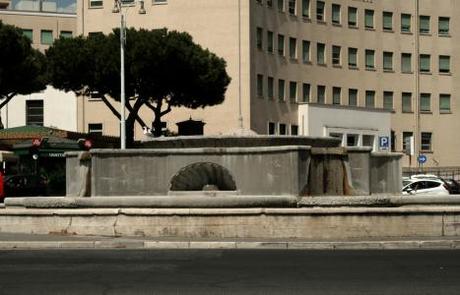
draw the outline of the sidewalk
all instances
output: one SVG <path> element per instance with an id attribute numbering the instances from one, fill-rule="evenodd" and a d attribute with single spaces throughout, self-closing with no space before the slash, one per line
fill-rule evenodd
<path id="1" fill-rule="evenodd" d="M 460 249 L 460 238 L 434 238 L 430 237 L 422 238 L 400 238 L 372 240 L 322 241 L 314 241 L 291 239 L 287 240 L 265 239 L 213 239 L 187 240 L 171 238 L 120 237 L 86 236 L 42 235 L 7 233 L 0 233 L 0 250 L 15 250 L 26 249 L 30 250 L 59 249 L 147 249 L 261 249 L 325 250 L 433 250 Z"/>

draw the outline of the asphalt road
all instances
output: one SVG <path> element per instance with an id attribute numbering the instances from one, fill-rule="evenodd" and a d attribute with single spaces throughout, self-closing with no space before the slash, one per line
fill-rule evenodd
<path id="1" fill-rule="evenodd" d="M 0 251 L 0 294 L 460 294 L 460 251 L 339 251 L 243 250 L 82 250 L 18 251 Z"/>

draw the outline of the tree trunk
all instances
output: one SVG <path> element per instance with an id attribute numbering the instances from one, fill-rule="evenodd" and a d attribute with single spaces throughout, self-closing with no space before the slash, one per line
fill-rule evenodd
<path id="1" fill-rule="evenodd" d="M 133 147 L 134 141 L 134 126 L 135 120 L 131 118 L 129 118 L 125 121 L 126 135 L 126 144 L 127 148 L 129 148 Z"/>
<path id="2" fill-rule="evenodd" d="M 161 119 L 162 115 L 161 114 L 161 109 L 157 108 L 154 113 L 155 113 L 154 122 L 153 120 L 152 126 L 154 130 L 153 131 L 154 136 L 156 137 L 160 137 L 162 134 L 162 123 Z"/>

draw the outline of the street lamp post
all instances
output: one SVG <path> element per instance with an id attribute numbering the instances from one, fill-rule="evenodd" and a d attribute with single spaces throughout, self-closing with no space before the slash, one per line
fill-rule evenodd
<path id="1" fill-rule="evenodd" d="M 112 11 L 114 13 L 120 13 L 120 109 L 120 146 L 121 150 L 126 149 L 126 129 L 125 106 L 126 102 L 125 93 L 125 70 L 124 53 L 124 49 L 126 41 L 125 34 L 125 16 L 122 7 L 124 3 L 128 3 L 128 1 L 118 0 L 114 0 L 114 7 Z M 144 4 L 144 0 L 137 0 L 140 4 L 139 14 L 145 14 Z"/>

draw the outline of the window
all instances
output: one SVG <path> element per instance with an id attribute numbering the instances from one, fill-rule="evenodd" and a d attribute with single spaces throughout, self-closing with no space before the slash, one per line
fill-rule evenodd
<path id="1" fill-rule="evenodd" d="M 61 31 L 60 33 L 60 37 L 65 38 L 71 38 L 73 35 L 72 31 Z"/>
<path id="2" fill-rule="evenodd" d="M 284 56 L 284 35 L 278 34 L 278 55 L 283 56 Z"/>
<path id="3" fill-rule="evenodd" d="M 50 30 L 41 30 L 41 44 L 47 45 L 51 45 L 52 44 L 54 40 L 53 39 L 53 32 Z"/>
<path id="4" fill-rule="evenodd" d="M 351 27 L 357 27 L 357 8 L 353 7 L 348 7 L 348 25 Z"/>
<path id="5" fill-rule="evenodd" d="M 413 137 L 413 132 L 403 132 L 402 135 L 403 151 L 408 154 L 412 153 L 411 152 L 411 149 Z"/>
<path id="6" fill-rule="evenodd" d="M 383 30 L 389 31 L 393 30 L 393 14 L 392 12 L 388 12 L 384 11 L 383 14 Z"/>
<path id="7" fill-rule="evenodd" d="M 362 146 L 369 147 L 373 147 L 374 145 L 374 136 L 372 135 L 363 135 L 362 140 Z"/>
<path id="8" fill-rule="evenodd" d="M 450 73 L 450 56 L 439 55 L 439 72 L 442 73 Z"/>
<path id="9" fill-rule="evenodd" d="M 450 94 L 440 94 L 439 99 L 439 109 L 440 113 L 450 113 L 451 111 L 451 98 Z"/>
<path id="10" fill-rule="evenodd" d="M 357 48 L 348 48 L 348 65 L 353 68 L 357 67 Z"/>
<path id="11" fill-rule="evenodd" d="M 269 99 L 273 99 L 274 97 L 274 78 L 272 77 L 268 77 L 267 82 L 267 95 Z"/>
<path id="12" fill-rule="evenodd" d="M 324 65 L 325 63 L 325 44 L 319 43 L 317 43 L 317 64 Z"/>
<path id="13" fill-rule="evenodd" d="M 356 146 L 358 145 L 358 141 L 359 135 L 357 134 L 347 134 L 346 138 L 347 146 Z"/>
<path id="14" fill-rule="evenodd" d="M 278 11 L 280 12 L 284 12 L 284 0 L 278 0 Z"/>
<path id="15" fill-rule="evenodd" d="M 425 54 L 421 54 L 419 59 L 420 65 L 420 72 L 430 72 L 430 55 Z"/>
<path id="16" fill-rule="evenodd" d="M 332 23 L 335 24 L 340 24 L 341 22 L 340 17 L 341 19 L 341 6 L 337 4 L 332 4 Z"/>
<path id="17" fill-rule="evenodd" d="M 410 73 L 412 72 L 411 59 L 411 54 L 409 53 L 402 53 L 401 56 L 401 72 L 404 73 Z"/>
<path id="18" fill-rule="evenodd" d="M 262 46 L 263 42 L 263 29 L 259 27 L 257 27 L 256 32 L 256 45 L 258 49 L 262 49 L 263 45 Z"/>
<path id="19" fill-rule="evenodd" d="M 21 29 L 22 33 L 22 35 L 26 37 L 32 42 L 33 42 L 33 30 L 31 29 Z"/>
<path id="20" fill-rule="evenodd" d="M 89 3 L 89 8 L 99 8 L 103 7 L 103 1 L 101 0 L 90 0 Z"/>
<path id="21" fill-rule="evenodd" d="M 167 2 L 167 0 L 153 0 L 153 4 L 159 4 L 163 3 L 161 4 L 166 4 Z M 133 0 L 129 0 L 127 1 L 134 2 Z"/>
<path id="22" fill-rule="evenodd" d="M 441 35 L 449 35 L 449 30 L 450 24 L 449 26 L 450 18 L 448 17 L 439 17 L 438 22 L 438 34 Z"/>
<path id="23" fill-rule="evenodd" d="M 289 55 L 290 59 L 297 59 L 297 42 L 296 38 L 289 37 Z"/>
<path id="24" fill-rule="evenodd" d="M 431 95 L 428 93 L 421 93 L 420 96 L 420 112 L 431 112 Z"/>
<path id="25" fill-rule="evenodd" d="M 289 84 L 289 98 L 291 103 L 295 103 L 297 100 L 297 82 L 291 81 Z"/>
<path id="26" fill-rule="evenodd" d="M 88 126 L 88 133 L 92 134 L 103 135 L 103 124 L 101 123 L 89 123 Z"/>
<path id="27" fill-rule="evenodd" d="M 420 16 L 419 19 L 419 24 L 420 28 L 419 32 L 423 34 L 428 34 L 430 31 L 430 16 Z"/>
<path id="28" fill-rule="evenodd" d="M 306 18 L 309 18 L 310 16 L 310 0 L 302 0 L 302 16 Z"/>
<path id="29" fill-rule="evenodd" d="M 316 17 L 318 21 L 325 21 L 325 2 L 321 1 L 317 1 L 316 4 L 317 4 L 316 11 Z"/>
<path id="30" fill-rule="evenodd" d="M 279 135 L 286 135 L 287 127 L 286 129 L 286 124 L 282 123 L 280 123 L 279 126 Z"/>
<path id="31" fill-rule="evenodd" d="M 290 134 L 294 136 L 297 135 L 298 135 L 298 125 L 291 125 L 291 132 Z"/>
<path id="32" fill-rule="evenodd" d="M 385 91 L 383 95 L 383 108 L 387 110 L 393 110 L 393 92 L 391 92 Z"/>
<path id="33" fill-rule="evenodd" d="M 391 52 L 383 52 L 383 69 L 387 71 L 392 71 L 393 69 L 393 53 Z"/>
<path id="34" fill-rule="evenodd" d="M 257 92 L 257 96 L 261 98 L 263 98 L 263 88 L 264 90 L 263 83 L 263 75 L 258 74 L 257 77 L 256 84 Z"/>
<path id="35" fill-rule="evenodd" d="M 309 63 L 310 61 L 310 42 L 305 40 L 303 40 L 302 45 L 302 59 L 304 63 Z"/>
<path id="36" fill-rule="evenodd" d="M 365 12 L 365 28 L 368 29 L 373 29 L 374 27 L 374 12 L 375 11 L 366 9 Z"/>
<path id="37" fill-rule="evenodd" d="M 309 102 L 310 100 L 310 84 L 306 83 L 303 83 L 303 91 L 302 102 Z"/>
<path id="38" fill-rule="evenodd" d="M 319 85 L 317 87 L 317 103 L 319 103 L 324 104 L 325 102 L 325 86 Z"/>
<path id="39" fill-rule="evenodd" d="M 267 50 L 269 53 L 273 53 L 274 49 L 274 36 L 272 31 L 267 31 Z"/>
<path id="40" fill-rule="evenodd" d="M 266 2 L 267 6 L 271 8 L 272 6 L 273 8 L 273 0 L 266 0 Z"/>
<path id="41" fill-rule="evenodd" d="M 275 135 L 276 133 L 276 124 L 273 122 L 269 122 L 268 125 L 268 134 L 271 135 Z"/>
<path id="42" fill-rule="evenodd" d="M 432 133 L 430 132 L 422 132 L 421 135 L 421 151 L 432 151 Z"/>
<path id="43" fill-rule="evenodd" d="M 412 95 L 411 93 L 403 92 L 402 95 L 402 112 L 404 113 L 408 113 L 412 112 Z"/>
<path id="44" fill-rule="evenodd" d="M 374 108 L 375 106 L 375 91 L 368 91 L 370 90 L 366 91 L 366 95 L 365 106 L 368 108 Z"/>
<path id="45" fill-rule="evenodd" d="M 337 66 L 341 65 L 341 47 L 339 46 L 332 46 L 332 61 L 333 65 Z"/>
<path id="46" fill-rule="evenodd" d="M 409 14 L 401 14 L 401 32 L 405 32 L 406 33 L 411 32 L 411 15 Z"/>
<path id="47" fill-rule="evenodd" d="M 349 89 L 348 94 L 348 105 L 351 106 L 357 106 L 358 104 L 358 90 L 356 89 Z"/>
<path id="48" fill-rule="evenodd" d="M 375 67 L 375 52 L 374 50 L 370 50 L 366 49 L 365 52 L 365 61 L 366 69 L 374 69 Z"/>
<path id="49" fill-rule="evenodd" d="M 333 87 L 333 104 L 340 105 L 341 103 L 341 88 L 339 87 Z"/>
<path id="50" fill-rule="evenodd" d="M 294 15 L 296 14 L 296 0 L 288 0 L 288 10 L 289 14 Z"/>
<path id="51" fill-rule="evenodd" d="M 285 81 L 283 79 L 279 79 L 278 82 L 278 100 L 280 101 L 284 101 L 285 99 Z"/>
<path id="52" fill-rule="evenodd" d="M 34 125 L 43 126 L 43 113 L 44 115 L 43 106 L 43 100 L 27 100 L 26 103 L 26 125 Z"/>

